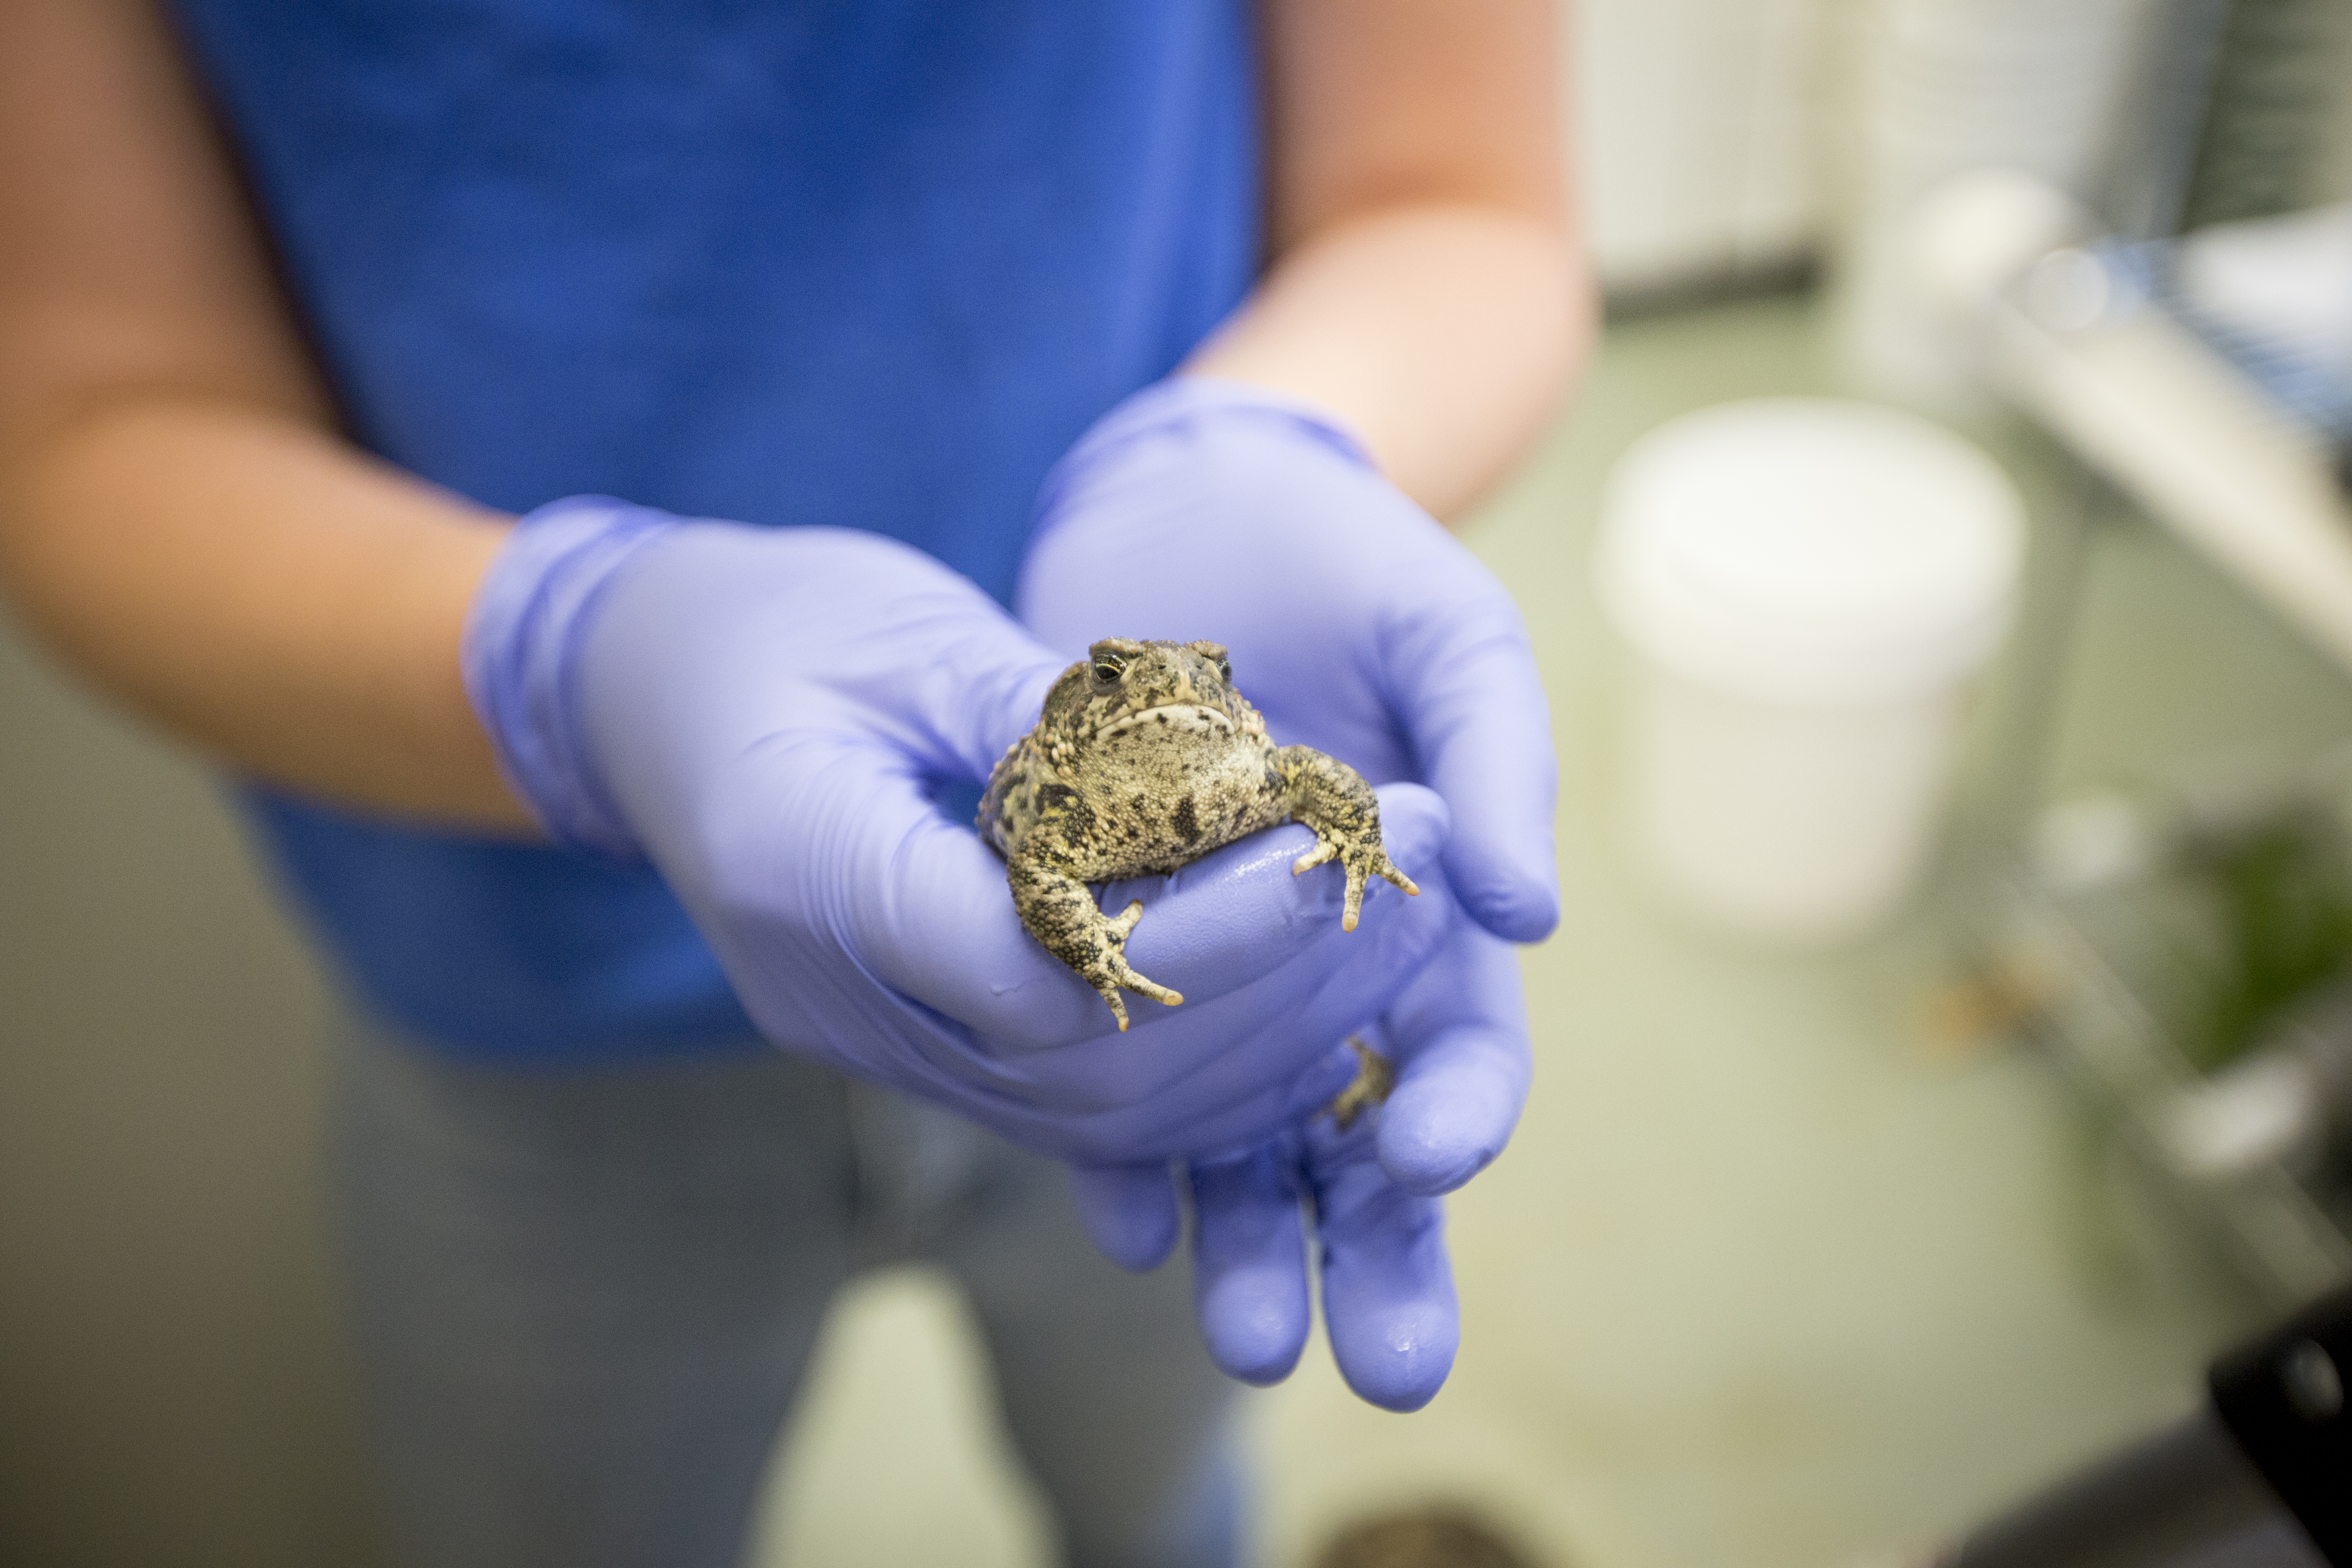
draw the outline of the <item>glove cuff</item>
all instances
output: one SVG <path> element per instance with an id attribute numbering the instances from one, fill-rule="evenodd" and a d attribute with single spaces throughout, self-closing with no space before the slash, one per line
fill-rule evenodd
<path id="1" fill-rule="evenodd" d="M 1377 469 L 1362 443 L 1331 412 L 1309 401 L 1249 383 L 1222 377 L 1176 374 L 1133 393 L 1100 417 L 1057 461 L 1042 486 L 1034 518 L 1041 525 L 1054 515 L 1063 492 L 1106 458 L 1140 440 L 1176 429 L 1198 430 L 1232 421 L 1287 426 L 1297 434 L 1325 447 L 1349 463 L 1372 472 Z"/>
<path id="2" fill-rule="evenodd" d="M 642 852 L 635 836 L 601 785 L 576 722 L 570 690 L 575 651 L 603 589 L 639 547 L 679 524 L 667 513 L 602 497 L 583 496 L 553 501 L 521 517 L 495 557 L 469 605 L 461 635 L 460 668 L 470 702 L 491 741 L 501 774 L 551 837 L 566 847 L 615 858 L 636 859 Z"/>

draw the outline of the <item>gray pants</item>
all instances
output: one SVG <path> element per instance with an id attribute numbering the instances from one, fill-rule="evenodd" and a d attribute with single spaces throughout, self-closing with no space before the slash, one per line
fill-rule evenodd
<path id="1" fill-rule="evenodd" d="M 776 1053 L 552 1072 L 481 1068 L 354 1027 L 340 1049 L 335 1136 L 345 1255 L 376 1451 L 401 1560 L 415 1568 L 735 1568 L 764 1468 L 831 1297 L 862 1267 L 918 1258 L 941 1265 L 961 1287 L 992 1361 L 1007 1430 L 1055 1515 L 1072 1564 L 1220 1565 L 1236 1557 L 1238 1478 L 1227 1440 L 1233 1394 L 1201 1349 L 1181 1267 L 1132 1279 L 1097 1257 L 1080 1233 L 1060 1170 L 952 1118 Z"/>

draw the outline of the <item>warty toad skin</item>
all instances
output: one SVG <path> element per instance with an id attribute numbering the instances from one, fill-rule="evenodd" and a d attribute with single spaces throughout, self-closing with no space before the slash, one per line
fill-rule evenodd
<path id="1" fill-rule="evenodd" d="M 1013 745 L 993 770 L 977 816 L 980 833 L 1005 858 L 1016 911 L 1033 937 L 1097 989 L 1124 1031 L 1129 1024 L 1121 988 L 1174 1006 L 1182 997 L 1134 971 L 1123 949 L 1142 911 L 1136 901 L 1115 918 L 1102 914 L 1087 884 L 1169 871 L 1259 829 L 1295 820 L 1315 831 L 1318 844 L 1293 865 L 1297 874 L 1336 858 L 1347 876 L 1342 929 L 1354 930 L 1369 878 L 1380 876 L 1411 895 L 1419 890 L 1390 860 L 1381 846 L 1377 799 L 1370 786 L 1347 764 L 1305 746 L 1276 747 L 1255 709 L 1234 688 L 1226 650 L 1216 643 L 1107 639 L 1097 643 L 1051 688 L 1038 725 Z"/>

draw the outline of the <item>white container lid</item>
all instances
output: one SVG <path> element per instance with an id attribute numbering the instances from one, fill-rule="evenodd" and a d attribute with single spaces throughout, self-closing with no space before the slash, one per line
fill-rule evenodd
<path id="1" fill-rule="evenodd" d="M 1981 665 L 2007 631 L 2023 546 L 2023 504 L 2004 473 L 1977 447 L 1922 417 L 1872 404 L 1790 397 L 1727 404 L 1675 419 L 1643 437 L 1617 462 L 1607 489 L 1596 573 L 1603 605 L 1621 632 L 1648 659 L 1699 684 L 1777 703 L 1843 706 L 1902 700 L 1952 685 Z"/>

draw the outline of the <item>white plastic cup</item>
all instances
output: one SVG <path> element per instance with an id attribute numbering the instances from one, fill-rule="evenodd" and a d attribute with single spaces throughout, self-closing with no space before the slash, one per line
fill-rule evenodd
<path id="1" fill-rule="evenodd" d="M 1607 490 L 1595 574 L 1605 612 L 1638 657 L 1629 755 L 1632 844 L 1641 868 L 1671 900 L 1708 925 L 1783 945 L 1826 945 L 1861 936 L 1901 909 L 1929 858 L 1963 691 L 2008 631 L 2024 542 L 2023 505 L 2004 473 L 1977 447 L 1921 417 L 1877 405 L 1831 400 L 1779 399 L 1727 404 L 1672 421 L 1638 442 L 1617 464 Z"/>

